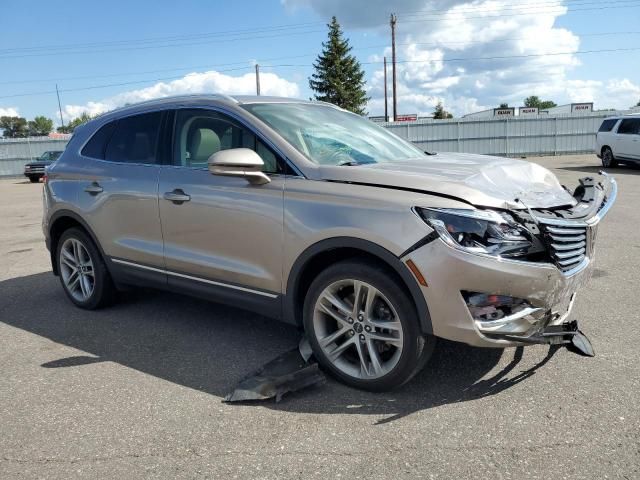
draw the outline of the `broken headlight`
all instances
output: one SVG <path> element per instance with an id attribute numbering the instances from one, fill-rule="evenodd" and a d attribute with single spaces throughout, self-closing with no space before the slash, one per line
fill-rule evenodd
<path id="1" fill-rule="evenodd" d="M 431 226 L 445 243 L 452 247 L 466 252 L 483 254 L 508 258 L 516 258 L 526 256 L 533 245 L 533 237 L 523 226 L 519 224 L 507 213 L 490 210 L 450 209 L 437 209 L 415 208 L 425 222 Z"/>

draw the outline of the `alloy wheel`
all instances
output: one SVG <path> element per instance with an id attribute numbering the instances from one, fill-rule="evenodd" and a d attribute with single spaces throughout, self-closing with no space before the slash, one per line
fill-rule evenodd
<path id="1" fill-rule="evenodd" d="M 64 242 L 61 248 L 59 257 L 60 271 L 65 287 L 74 299 L 80 302 L 84 302 L 88 300 L 93 293 L 95 285 L 95 275 L 93 262 L 87 249 L 83 243 L 75 238 L 68 238 Z"/>
<path id="2" fill-rule="evenodd" d="M 390 372 L 398 363 L 402 352 L 403 342 L 403 333 L 402 324 L 395 308 L 383 293 L 368 283 L 353 279 L 347 279 L 334 282 L 326 287 L 321 293 L 315 303 L 313 317 L 314 332 L 319 346 L 331 364 L 345 374 L 359 379 L 368 380 L 379 378 Z"/>
<path id="3" fill-rule="evenodd" d="M 605 168 L 611 167 L 612 163 L 613 157 L 611 150 L 607 149 L 606 148 L 603 152 L 602 157 L 602 163 Z"/>

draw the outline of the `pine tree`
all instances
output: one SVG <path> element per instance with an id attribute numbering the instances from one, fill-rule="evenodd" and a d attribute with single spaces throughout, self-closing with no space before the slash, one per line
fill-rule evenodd
<path id="1" fill-rule="evenodd" d="M 453 115 L 445 110 L 443 105 L 442 102 L 438 102 L 438 103 L 435 108 L 433 118 L 436 119 L 448 119 L 453 118 Z"/>
<path id="2" fill-rule="evenodd" d="M 359 62 L 350 53 L 352 48 L 344 37 L 335 15 L 328 26 L 329 30 L 327 42 L 322 42 L 323 50 L 314 64 L 315 71 L 309 79 L 309 87 L 315 92 L 314 99 L 327 102 L 361 115 L 365 115 L 365 106 L 369 99 L 366 94 L 365 87 L 364 73 Z"/>

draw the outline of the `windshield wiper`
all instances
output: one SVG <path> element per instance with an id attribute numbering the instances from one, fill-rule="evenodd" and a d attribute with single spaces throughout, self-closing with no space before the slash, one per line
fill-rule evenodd
<path id="1" fill-rule="evenodd" d="M 437 152 L 424 151 L 425 154 L 430 156 L 434 156 L 437 155 Z"/>
<path id="2" fill-rule="evenodd" d="M 344 161 L 337 164 L 337 166 L 355 166 L 360 165 L 360 163 L 352 160 L 353 161 Z"/>

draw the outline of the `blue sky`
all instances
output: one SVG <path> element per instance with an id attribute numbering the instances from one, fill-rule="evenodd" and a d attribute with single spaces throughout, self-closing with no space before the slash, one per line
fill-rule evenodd
<path id="1" fill-rule="evenodd" d="M 353 0 L 187 1 L 173 1 L 45 2 L 3 1 L 0 27 L 0 114 L 16 112 L 30 118 L 38 114 L 54 117 L 58 102 L 53 91 L 58 82 L 67 119 L 85 110 L 94 113 L 128 102 L 162 95 L 215 89 L 227 93 L 251 93 L 254 60 L 263 65 L 263 93 L 310 97 L 307 80 L 326 33 L 325 24 L 333 13 L 338 16 L 359 60 L 364 63 L 370 98 L 369 113 L 382 113 L 382 66 L 378 63 L 389 50 L 388 14 L 398 12 L 398 58 L 410 61 L 399 66 L 399 113 L 428 113 L 439 100 L 458 115 L 505 101 L 517 107 L 526 94 L 537 94 L 563 104 L 573 101 L 596 101 L 596 108 L 628 107 L 640 100 L 640 50 L 544 57 L 548 53 L 640 47 L 640 0 L 615 0 L 599 3 L 592 0 L 532 0 L 471 2 L 448 0 Z M 456 58 L 515 57 L 459 62 Z M 106 88 L 86 88 L 118 83 Z"/>

